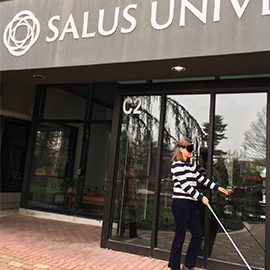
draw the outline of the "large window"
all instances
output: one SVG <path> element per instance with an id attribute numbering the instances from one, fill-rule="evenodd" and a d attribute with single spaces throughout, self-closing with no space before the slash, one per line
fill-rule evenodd
<path id="1" fill-rule="evenodd" d="M 104 208 L 105 196 L 105 192 L 107 180 L 107 175 L 108 155 L 110 142 L 111 128 L 111 123 L 99 123 L 97 124 L 92 124 L 90 132 L 90 140 L 88 150 L 86 171 L 84 173 L 84 187 L 79 210 L 80 212 L 89 213 L 98 216 L 102 217 Z"/>
<path id="2" fill-rule="evenodd" d="M 59 125 L 46 123 L 39 126 L 36 134 L 35 149 L 32 166 L 32 173 L 28 196 L 28 204 L 30 205 L 49 208 L 74 209 L 74 205 L 76 193 L 76 178 L 73 174 L 73 166 L 74 160 L 78 160 L 72 148 L 74 148 L 73 143 L 75 143 L 77 138 L 78 133 L 83 134 L 81 129 L 66 125 Z"/>
<path id="3" fill-rule="evenodd" d="M 90 215 L 102 220 L 105 197 L 105 191 L 107 176 L 107 169 L 110 140 L 111 123 L 113 107 L 113 97 L 116 89 L 115 84 L 66 85 L 50 86 L 45 89 L 38 89 L 44 98 L 44 106 L 39 106 L 40 109 L 44 108 L 44 111 L 39 111 L 40 118 L 38 120 L 34 148 L 27 204 L 32 207 L 44 208 L 48 208 L 58 211 L 66 211 L 79 213 L 81 215 Z"/>

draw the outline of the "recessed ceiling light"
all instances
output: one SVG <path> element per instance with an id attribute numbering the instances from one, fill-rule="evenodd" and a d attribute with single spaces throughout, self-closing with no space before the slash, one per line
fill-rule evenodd
<path id="1" fill-rule="evenodd" d="M 34 78 L 37 79 L 41 80 L 45 80 L 47 78 L 45 76 L 36 74 L 37 75 L 33 75 Z"/>
<path id="2" fill-rule="evenodd" d="M 174 66 L 170 69 L 176 72 L 182 72 L 186 70 L 186 68 L 181 66 Z"/>

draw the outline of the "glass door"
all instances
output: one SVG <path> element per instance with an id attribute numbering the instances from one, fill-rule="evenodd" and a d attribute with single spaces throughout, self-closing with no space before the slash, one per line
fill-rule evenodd
<path id="1" fill-rule="evenodd" d="M 267 96 L 266 93 L 246 93 L 244 94 L 218 94 L 216 97 L 216 105 L 214 137 L 213 176 L 214 180 L 224 187 L 230 190 L 230 195 L 227 199 L 222 195 L 218 193 L 214 194 L 212 198 L 212 205 L 215 211 L 218 216 L 245 258 L 252 267 L 264 268 L 265 248 L 265 225 L 266 217 L 265 213 L 266 199 L 266 105 Z M 211 244 L 211 258 L 237 263 L 244 264 L 236 252 L 229 251 L 233 248 L 226 236 L 214 221 L 212 233 L 213 240 Z"/>
<path id="2" fill-rule="evenodd" d="M 173 191 L 173 184 L 171 176 L 171 171 L 172 157 L 176 148 L 177 142 L 181 139 L 186 138 L 192 140 L 195 147 L 195 150 L 190 161 L 194 166 L 199 166 L 199 157 L 204 153 L 207 148 L 207 138 L 205 135 L 205 128 L 209 122 L 210 96 L 209 94 L 199 95 L 171 95 L 167 96 L 165 121 L 163 147 L 163 155 L 162 176 L 160 180 L 160 192 L 159 215 L 158 230 L 157 247 L 164 250 L 170 251 L 174 235 L 174 219 L 171 208 Z M 204 232 L 204 225 L 205 207 L 200 203 L 198 203 L 198 207 L 200 214 L 201 222 L 201 226 Z M 190 233 L 187 232 L 182 252 L 185 254 L 190 240 Z M 202 256 L 204 247 L 202 242 L 200 253 Z M 204 192 L 203 187 L 198 187 L 202 193 Z"/>
<path id="3" fill-rule="evenodd" d="M 114 192 L 113 213 L 113 222 L 112 226 L 111 239 L 131 244 L 139 244 L 145 246 L 150 246 L 153 212 L 155 181 L 155 175 L 157 155 L 160 106 L 161 99 L 160 96 L 125 96 L 123 102 L 119 143 L 117 158 L 118 164 L 116 178 L 115 180 L 116 184 Z"/>
<path id="4" fill-rule="evenodd" d="M 251 266 L 260 268 L 264 267 L 265 238 L 266 168 L 266 93 L 246 93 L 244 94 L 217 94 L 216 99 L 214 123 L 214 146 L 211 167 L 213 181 L 226 188 L 230 191 L 230 196 L 225 196 L 218 192 L 208 192 L 198 185 L 198 190 L 210 197 L 210 204 L 240 250 Z M 209 121 L 210 95 L 169 95 L 167 101 L 164 131 L 162 176 L 160 180 L 160 196 L 157 247 L 169 251 L 174 237 L 174 221 L 171 211 L 173 188 L 170 171 L 171 165 L 171 158 L 175 149 L 177 141 L 183 138 L 190 138 L 196 147 L 190 162 L 202 173 L 206 174 L 209 167 L 207 163 L 209 149 L 207 144 L 209 136 Z M 203 204 L 198 203 L 198 209 L 205 238 L 202 239 L 200 255 L 218 260 L 244 264 L 237 252 L 233 252 L 233 247 L 214 217 Z M 187 232 L 182 252 L 186 252 L 190 238 L 189 232 Z"/>

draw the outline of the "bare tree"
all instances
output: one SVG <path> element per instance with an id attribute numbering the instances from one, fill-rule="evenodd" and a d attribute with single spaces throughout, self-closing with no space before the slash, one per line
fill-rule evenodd
<path id="1" fill-rule="evenodd" d="M 257 113 L 257 118 L 251 122 L 250 126 L 247 131 L 246 130 L 244 134 L 245 138 L 243 144 L 243 146 L 245 150 L 246 157 L 259 160 L 265 160 L 266 158 L 266 106 L 264 106 L 261 111 Z"/>

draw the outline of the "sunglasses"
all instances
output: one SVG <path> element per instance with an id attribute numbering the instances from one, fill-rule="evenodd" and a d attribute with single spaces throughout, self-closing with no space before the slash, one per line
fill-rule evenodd
<path id="1" fill-rule="evenodd" d="M 191 153 L 194 151 L 194 146 L 195 145 L 191 144 L 186 147 L 182 147 L 182 148 L 186 148 L 187 151 Z"/>

